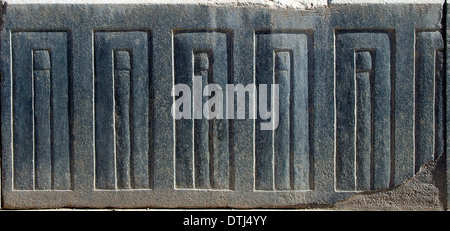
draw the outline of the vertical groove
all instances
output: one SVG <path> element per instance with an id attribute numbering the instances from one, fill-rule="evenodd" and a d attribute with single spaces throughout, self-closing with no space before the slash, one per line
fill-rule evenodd
<path id="1" fill-rule="evenodd" d="M 193 71 L 187 71 L 187 69 L 194 68 L 194 54 L 188 54 L 188 48 L 186 48 L 182 37 L 178 34 L 174 34 L 173 39 L 174 53 L 173 57 L 174 69 L 174 84 L 186 84 L 191 87 L 191 92 L 182 92 L 182 95 L 178 96 L 174 96 L 174 101 L 180 97 L 189 97 L 192 104 L 190 105 L 182 105 L 183 109 L 182 110 L 191 110 L 191 119 L 183 118 L 185 119 L 174 120 L 174 140 L 175 146 L 174 161 L 175 171 L 174 169 L 175 187 L 180 188 L 194 188 L 194 165 L 193 161 L 194 147 L 194 119 L 196 115 L 194 109 L 196 106 L 196 85 L 193 76 Z M 188 96 L 183 95 L 188 93 Z"/>
<path id="2" fill-rule="evenodd" d="M 391 157 L 393 144 L 391 143 L 392 137 L 392 126 L 393 105 L 391 104 L 393 95 L 392 82 L 393 81 L 392 74 L 393 69 L 392 64 L 392 50 L 390 34 L 386 32 L 380 35 L 384 40 L 384 46 L 377 47 L 373 53 L 374 61 L 374 78 L 373 90 L 375 94 L 373 104 L 374 115 L 372 136 L 374 137 L 373 150 L 373 159 L 374 163 L 373 178 L 373 189 L 376 190 L 389 187 L 391 176 Z"/>
<path id="3" fill-rule="evenodd" d="M 36 131 L 35 110 L 35 85 L 34 78 L 32 78 L 31 85 L 31 97 L 32 95 L 31 104 L 31 111 L 32 137 L 32 153 L 33 157 L 32 162 L 32 168 L 33 168 L 31 172 L 32 174 L 32 182 L 31 189 L 35 190 L 36 188 L 36 156 Z M 34 53 L 32 59 L 33 63 L 32 62 L 33 70 L 35 65 L 34 62 Z"/>
<path id="4" fill-rule="evenodd" d="M 115 131 L 116 139 L 115 137 L 116 153 L 116 160 L 117 188 L 122 189 L 127 189 L 131 188 L 131 182 L 130 173 L 132 172 L 131 165 L 132 167 L 131 158 L 131 143 L 130 115 L 132 112 L 130 107 L 131 103 L 130 91 L 131 79 L 130 55 L 128 51 L 114 51 L 114 80 L 115 114 L 114 112 L 115 120 Z"/>
<path id="5" fill-rule="evenodd" d="M 371 103 L 370 76 L 370 72 L 363 72 L 359 73 L 356 73 L 356 83 L 357 87 L 356 96 L 357 94 L 356 101 L 358 110 L 356 115 L 357 119 L 356 125 L 357 131 L 356 143 L 357 179 L 357 188 L 361 190 L 365 190 L 370 189 L 370 172 L 371 174 L 370 163 L 372 146 L 371 131 L 371 114 L 372 108 Z"/>
<path id="6" fill-rule="evenodd" d="M 33 96 L 34 132 L 35 178 L 34 189 L 51 189 L 52 185 L 52 144 L 51 135 L 52 131 L 51 110 L 51 89 L 50 66 L 50 56 L 48 50 L 35 50 L 33 53 Z"/>
<path id="7" fill-rule="evenodd" d="M 373 95 L 371 89 L 372 83 L 371 85 L 372 56 L 370 52 L 366 51 L 356 53 L 356 59 L 355 84 L 356 88 L 355 92 L 356 122 L 356 168 L 357 190 L 366 190 L 370 189 L 371 175 L 372 139 L 373 109 L 372 105 L 373 99 Z"/>
<path id="8" fill-rule="evenodd" d="M 53 109 L 55 105 L 54 106 L 53 98 L 54 100 L 54 95 L 53 88 L 54 86 L 52 78 L 51 67 L 48 74 L 49 79 L 50 91 L 49 98 L 50 112 L 49 116 L 50 126 L 50 132 L 49 136 L 50 144 L 50 189 L 54 189 L 56 188 L 55 181 L 56 183 L 55 162 L 55 132 L 54 117 L 54 113 L 55 113 Z M 50 61 L 50 67 L 51 65 L 51 55 L 49 55 Z"/>
<path id="9" fill-rule="evenodd" d="M 208 145 L 209 167 L 209 186 L 212 188 L 216 188 L 216 178 L 214 174 L 214 172 L 218 172 L 219 170 L 214 168 L 215 164 L 214 163 L 219 160 L 217 159 L 219 158 L 215 158 L 214 151 L 215 139 L 213 138 L 218 137 L 217 136 L 216 132 L 218 132 L 217 127 L 216 127 L 219 122 L 215 117 L 214 119 L 208 120 Z M 207 76 L 208 84 L 214 84 L 214 80 L 212 70 L 209 66 L 213 66 L 211 64 L 208 66 L 208 70 L 205 70 Z M 214 105 L 214 110 L 217 110 L 216 105 Z M 212 61 L 210 57 L 208 57 L 210 63 Z M 213 95 L 208 98 L 210 98 L 214 97 Z"/>
<path id="10" fill-rule="evenodd" d="M 95 69 L 94 94 L 95 115 L 94 124 L 95 134 L 94 138 L 95 146 L 95 187 L 98 189 L 107 189 L 112 190 L 116 189 L 116 164 L 115 146 L 114 109 L 114 71 L 113 54 L 112 50 L 108 49 L 108 41 L 106 41 L 108 34 L 105 32 L 94 33 L 94 58 Z"/>
<path id="11" fill-rule="evenodd" d="M 354 142 L 355 134 L 355 91 L 354 93 L 355 85 L 354 80 L 347 79 L 348 76 L 353 77 L 355 70 L 354 66 L 355 62 L 354 50 L 345 46 L 352 37 L 346 33 L 336 34 L 336 61 L 335 86 L 336 128 L 336 190 L 354 190 L 355 188 L 354 167 L 355 163 L 354 159 L 355 155 L 355 140 Z"/>
<path id="12" fill-rule="evenodd" d="M 211 155 L 212 147 L 212 127 L 211 121 L 205 118 L 197 119 L 194 118 L 194 154 L 195 184 L 194 184 L 196 188 L 210 188 L 210 176 Z M 208 53 L 204 52 L 194 54 L 194 76 L 201 76 L 201 82 L 208 84 L 211 77 L 208 72 L 210 67 Z M 203 104 L 203 86 L 201 89 L 197 89 L 200 91 L 198 101 L 201 102 L 200 109 Z"/>
<path id="13" fill-rule="evenodd" d="M 155 81 L 152 74 L 151 75 L 153 66 L 149 65 L 147 71 L 145 72 L 150 73 L 150 77 L 148 81 L 148 89 L 147 87 L 148 92 L 147 96 L 149 100 L 147 105 L 148 115 L 146 126 L 148 127 L 147 133 L 149 146 L 147 154 L 148 158 L 147 164 L 148 168 L 147 170 L 148 176 L 147 181 L 148 179 L 148 188 L 154 188 L 155 172 L 155 167 L 154 138 L 155 115 L 154 110 L 154 87 Z M 146 61 L 150 64 L 153 64 L 153 46 L 149 46 L 147 50 L 148 57 Z M 149 35 L 149 44 L 153 44 L 153 37 Z M 133 59 L 131 59 L 132 63 L 131 65 L 133 66 Z M 176 145 L 174 141 L 172 145 Z M 175 169 L 175 165 L 171 166 Z M 173 57 L 173 52 L 172 55 Z M 172 62 L 173 64 L 173 59 Z"/>
<path id="14" fill-rule="evenodd" d="M 314 155 L 315 151 L 314 142 L 314 137 L 313 133 L 314 129 L 314 88 L 315 84 L 314 79 L 314 69 L 315 69 L 313 61 L 308 61 L 308 72 L 306 78 L 308 83 L 307 84 L 308 91 L 307 98 L 307 106 L 306 111 L 307 115 L 308 127 L 307 125 L 308 131 L 308 148 L 306 149 L 308 153 L 308 172 L 307 170 L 308 178 L 308 185 L 307 189 L 311 190 L 315 190 L 315 162 Z M 307 42 L 307 52 L 306 60 L 314 60 L 314 50 L 309 47 L 314 44 L 314 38 L 310 33 Z"/>
<path id="15" fill-rule="evenodd" d="M 147 106 L 150 104 L 149 93 L 149 88 L 150 82 L 148 66 L 148 34 L 140 32 L 141 39 L 142 43 L 141 47 L 135 47 L 129 50 L 129 61 L 126 63 L 129 65 L 130 77 L 130 91 L 129 112 L 130 122 L 129 126 L 130 134 L 130 186 L 134 189 L 146 189 L 150 187 L 149 172 L 150 167 L 148 164 L 150 156 L 148 154 L 151 149 L 148 133 L 150 129 L 148 125 L 150 112 Z"/>
<path id="16" fill-rule="evenodd" d="M 442 67 L 438 67 L 440 60 L 440 50 L 443 49 L 443 42 L 441 33 L 438 31 L 418 31 L 416 37 L 417 37 L 416 52 L 417 57 L 416 62 L 416 103 L 415 101 L 416 112 L 415 147 L 416 145 L 415 168 L 415 172 L 419 171 L 420 167 L 426 163 L 435 159 L 437 155 L 437 150 L 441 132 L 440 127 L 441 123 L 440 121 L 442 106 L 441 100 L 439 96 L 441 90 L 439 86 L 440 82 L 440 71 Z"/>
<path id="17" fill-rule="evenodd" d="M 443 31 L 443 61 L 442 83 L 443 89 L 443 102 L 444 126 L 443 130 L 444 142 L 444 148 L 446 171 L 446 200 L 444 204 L 444 208 L 447 212 L 450 207 L 450 159 L 449 140 L 450 136 L 449 131 L 449 118 L 450 114 L 449 107 L 449 94 L 450 96 L 449 87 L 449 79 L 450 75 L 449 71 L 450 67 L 449 65 L 450 61 L 449 45 L 450 41 L 449 29 L 449 21 L 448 0 L 443 5 L 443 11 L 442 24 L 445 28 Z"/>
<path id="18" fill-rule="evenodd" d="M 291 95 L 290 88 L 291 84 L 290 79 L 290 67 L 291 63 L 290 61 L 291 57 L 289 51 L 279 51 L 274 53 L 274 59 L 275 63 L 274 68 L 274 80 L 273 84 L 279 84 L 280 94 L 279 100 L 280 104 L 279 111 L 279 123 L 278 127 L 274 132 L 273 143 L 274 141 L 274 158 L 275 168 L 274 172 L 275 188 L 277 190 L 286 190 L 291 189 L 291 179 L 292 175 L 290 170 L 292 165 L 291 162 L 290 139 L 290 113 L 291 115 L 290 106 L 290 99 Z"/>
<path id="19" fill-rule="evenodd" d="M 273 170 L 274 166 L 273 149 L 273 131 L 269 130 L 261 130 L 261 123 L 267 122 L 260 117 L 257 117 L 255 121 L 255 186 L 256 190 L 273 190 L 274 174 Z M 256 85 L 259 86 L 258 90 L 257 104 L 257 111 L 261 111 L 261 104 L 263 103 L 261 97 L 261 92 L 266 91 L 267 93 L 267 100 L 271 99 L 270 88 L 268 86 L 271 80 L 273 84 L 272 78 L 269 78 L 269 75 L 262 75 L 258 78 L 258 67 L 257 69 L 257 74 Z M 266 83 L 266 88 L 263 89 L 262 85 Z"/>
<path id="20" fill-rule="evenodd" d="M 70 176 L 68 179 L 70 183 L 68 185 L 68 189 L 74 190 L 74 174 L 75 158 L 74 151 L 75 141 L 73 136 L 74 132 L 74 96 L 74 92 L 73 67 L 72 63 L 68 62 L 68 103 L 67 114 L 70 118 L 68 124 L 68 134 L 69 132 L 68 139 L 69 137 L 68 148 L 69 152 L 68 153 L 69 168 L 68 169 Z M 70 48 L 68 54 L 68 60 L 73 60 L 73 37 L 70 31 L 68 36 L 68 47 Z M 91 53 L 93 50 L 91 47 Z M 95 162 L 93 164 L 95 167 Z M 93 55 L 90 57 L 94 57 Z M 92 61 L 92 65 L 94 65 L 93 63 Z M 92 38 L 93 40 L 93 35 Z"/>
<path id="21" fill-rule="evenodd" d="M 293 101 L 294 101 L 294 97 L 293 96 L 295 93 L 294 79 L 292 71 L 289 71 L 288 77 L 290 82 L 289 89 L 290 94 L 289 95 L 289 102 L 291 102 L 289 105 L 288 111 L 290 116 L 289 117 L 289 154 L 288 152 L 289 158 L 289 187 L 291 190 L 295 190 L 295 182 L 297 177 L 295 173 L 295 169 L 294 166 L 295 164 L 294 159 L 295 161 L 294 150 L 294 125 L 293 127 L 294 122 L 294 118 L 293 114 L 295 109 Z M 290 51 L 289 56 L 289 64 L 290 68 L 292 68 L 294 64 L 292 57 L 292 51 Z M 310 130 L 308 128 L 308 134 Z"/>
<path id="22" fill-rule="evenodd" d="M 35 190 L 36 189 L 35 184 L 36 186 L 36 134 L 35 107 L 35 85 L 34 78 L 32 78 L 31 85 L 31 97 L 32 95 L 31 103 L 31 113 L 32 137 L 32 157 L 33 155 L 32 164 L 32 172 L 31 170 L 32 178 L 32 182 L 31 189 Z M 34 57 L 32 57 L 33 60 L 32 67 L 34 70 Z"/>
<path id="23" fill-rule="evenodd" d="M 130 65 L 124 68 L 124 72 L 128 75 L 129 89 L 128 113 L 129 122 L 127 127 L 129 131 L 129 136 L 127 140 L 130 146 L 129 157 L 128 162 L 129 160 L 129 179 L 128 177 L 129 182 L 128 184 L 131 189 L 139 188 L 138 186 L 136 170 L 135 158 L 136 149 L 135 144 L 133 144 L 134 137 L 139 136 L 137 135 L 134 127 L 135 121 L 134 115 L 137 114 L 134 107 L 135 103 L 135 96 L 134 98 L 135 93 L 134 89 L 135 85 L 133 69 L 133 51 L 127 49 L 128 57 L 129 61 L 126 61 L 126 65 Z M 145 62 L 147 60 L 141 60 Z M 147 154 L 146 152 L 142 154 Z M 143 124 L 144 126 L 147 124 Z"/>
<path id="24" fill-rule="evenodd" d="M 129 90 L 128 113 L 129 121 L 128 128 L 129 132 L 129 136 L 127 141 L 130 146 L 129 154 L 130 152 L 129 161 L 130 166 L 129 167 L 129 188 L 133 189 L 138 188 L 137 178 L 135 161 L 136 157 L 135 156 L 136 150 L 135 145 L 131 142 L 133 142 L 133 138 L 137 136 L 136 132 L 134 128 L 135 121 L 134 116 L 136 113 L 134 107 L 135 100 L 134 97 L 135 92 L 134 91 L 135 84 L 133 78 L 133 55 L 132 51 L 129 51 L 130 61 L 130 67 L 128 72 Z M 147 166 L 150 167 L 150 165 Z M 123 71 L 126 72 L 128 71 Z"/>
<path id="25" fill-rule="evenodd" d="M 444 72 L 444 66 L 443 62 L 444 58 L 443 51 L 442 49 L 437 49 L 435 53 L 435 112 L 435 148 L 434 159 L 436 159 L 444 153 L 445 147 L 444 142 L 445 144 L 445 134 L 444 130 L 445 126 L 445 112 L 444 101 L 445 97 L 444 86 L 444 82 L 443 80 L 445 75 Z"/>
<path id="26" fill-rule="evenodd" d="M 397 112 L 396 111 L 396 101 L 395 97 L 396 93 L 396 80 L 395 76 L 396 70 L 396 47 L 395 42 L 397 38 L 394 31 L 389 31 L 389 36 L 391 37 L 389 46 L 390 46 L 391 55 L 390 56 L 390 73 L 389 77 L 391 82 L 390 87 L 390 146 L 390 155 L 389 159 L 390 163 L 390 173 L 388 176 L 388 187 L 395 187 L 396 163 L 395 161 L 396 157 L 395 149 L 396 145 L 395 141 L 396 139 L 396 121 L 395 117 Z M 374 59 L 378 55 L 374 52 Z M 373 150 L 373 143 L 372 148 Z"/>
<path id="27" fill-rule="evenodd" d="M 371 126 L 370 124 L 371 134 L 371 138 L 370 143 L 371 147 L 370 152 L 370 167 L 369 171 L 370 181 L 370 189 L 373 190 L 375 186 L 375 159 L 374 155 L 375 151 L 374 152 L 375 141 L 375 137 L 373 133 L 375 129 L 375 108 L 373 104 L 374 104 L 376 95 L 374 89 L 373 91 L 375 84 L 375 77 L 374 77 L 370 79 L 370 85 L 372 89 L 370 94 L 372 107 L 371 106 L 370 116 L 370 120 Z M 373 54 L 374 56 L 377 54 Z M 374 59 L 375 61 L 375 57 L 373 57 Z"/>
<path id="28" fill-rule="evenodd" d="M 208 153 L 209 161 L 208 166 L 209 170 L 208 174 L 209 180 L 209 188 L 217 188 L 217 177 L 215 177 L 215 173 L 218 173 L 219 171 L 217 163 L 218 159 L 215 155 L 215 148 L 217 144 L 215 143 L 215 139 L 218 135 L 218 129 L 217 124 L 221 122 L 215 118 L 207 121 L 208 125 Z M 208 66 L 205 66 L 206 70 L 204 71 L 207 77 L 207 84 L 213 84 L 215 83 L 213 75 L 212 64 L 212 53 L 212 51 L 205 52 L 208 59 Z M 217 110 L 216 105 L 214 105 L 214 110 Z M 208 98 L 215 97 L 213 95 Z"/>
<path id="29" fill-rule="evenodd" d="M 52 189 L 57 190 L 66 190 L 71 188 L 71 179 L 72 175 L 71 168 L 71 155 L 70 151 L 71 133 L 70 126 L 71 116 L 69 113 L 70 103 L 69 87 L 71 75 L 70 76 L 69 60 L 70 50 L 67 50 L 68 44 L 68 34 L 62 34 L 62 39 L 66 40 L 63 52 L 53 48 L 49 50 L 50 54 L 54 53 L 56 55 L 50 57 L 52 65 L 51 72 L 50 92 L 51 128 L 51 137 L 52 142 L 51 146 L 52 168 Z"/>
<path id="30" fill-rule="evenodd" d="M 117 112 L 115 106 L 116 108 L 115 85 L 116 83 L 114 66 L 115 58 L 115 52 L 111 51 L 112 56 L 111 54 L 112 59 L 110 60 L 112 64 L 113 70 L 111 78 L 112 84 L 111 83 L 112 97 L 111 95 L 112 101 L 112 138 L 113 142 L 112 143 L 113 148 L 112 169 L 113 178 L 112 186 L 111 184 L 112 189 L 117 190 L 118 188 L 118 168 L 117 141 L 117 135 L 116 124 L 117 120 L 116 115 Z"/>
<path id="31" fill-rule="evenodd" d="M 225 154 L 228 155 L 228 170 L 226 170 L 228 177 L 224 181 L 228 183 L 227 186 L 228 189 L 233 190 L 235 189 L 235 162 L 234 137 L 234 120 L 230 119 L 232 120 L 228 120 L 228 129 L 227 133 L 228 137 L 228 153 Z M 228 61 L 227 68 L 227 78 L 225 84 L 235 83 L 233 74 L 234 68 L 234 61 L 233 59 L 234 55 L 233 50 L 234 44 L 233 40 L 234 36 L 231 30 L 227 35 L 227 63 Z M 232 104 L 234 108 L 234 101 Z M 245 101 L 245 95 L 244 97 L 244 103 Z M 227 104 L 224 105 L 227 106 Z"/>
<path id="32" fill-rule="evenodd" d="M 228 172 L 229 176 L 229 188 L 230 190 L 234 190 L 235 188 L 235 168 L 234 149 L 234 127 L 233 120 L 229 120 L 229 128 L 228 132 L 229 140 L 228 138 L 229 143 L 228 147 L 230 155 L 229 156 L 229 168 Z"/>
<path id="33" fill-rule="evenodd" d="M 213 149 L 214 143 L 214 136 L 218 135 L 216 134 L 215 133 L 215 123 L 217 122 L 216 119 L 215 119 L 208 121 L 208 146 L 209 144 L 208 151 L 209 161 L 208 165 L 209 171 L 208 173 L 209 177 L 209 182 L 208 182 L 211 188 L 215 188 L 216 186 L 215 184 L 214 173 L 216 169 L 214 167 L 214 163 L 216 160 L 214 157 L 214 147 Z M 207 82 L 210 83 L 212 82 Z"/>

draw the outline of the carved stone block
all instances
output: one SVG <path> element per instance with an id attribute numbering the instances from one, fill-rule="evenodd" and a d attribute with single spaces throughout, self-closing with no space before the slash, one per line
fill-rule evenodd
<path id="1" fill-rule="evenodd" d="M 442 156 L 449 149 L 448 102 L 444 56 L 444 42 L 440 25 L 443 9 L 441 4 L 409 4 L 337 5 L 305 11 L 281 8 L 145 4 L 104 5 L 96 4 L 11 4 L 3 16 L 6 20 L 1 35 L 1 136 L 2 208 L 58 208 L 62 207 L 101 208 L 199 208 L 209 207 L 252 208 L 284 208 L 332 204 L 363 191 L 386 189 L 399 185 L 415 175 L 423 165 Z"/>

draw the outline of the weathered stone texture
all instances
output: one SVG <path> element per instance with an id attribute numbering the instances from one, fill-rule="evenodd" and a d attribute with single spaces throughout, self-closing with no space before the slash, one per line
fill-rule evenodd
<path id="1" fill-rule="evenodd" d="M 331 209 L 342 210 L 362 210 L 377 211 L 381 210 L 400 211 L 440 211 L 445 210 L 447 201 L 446 196 L 446 158 L 443 156 L 437 160 L 423 165 L 417 174 L 413 178 L 409 179 L 404 183 L 391 189 L 387 189 L 370 192 L 364 192 L 353 196 L 346 200 L 337 203 L 330 207 Z"/>
<path id="2" fill-rule="evenodd" d="M 1 90 L 2 208 L 106 208 L 190 208 L 194 207 L 259 208 L 299 208 L 330 205 L 345 200 L 334 207 L 340 209 L 440 209 L 444 207 L 444 152 L 448 145 L 449 104 L 444 69 L 444 38 L 442 34 L 443 4 L 418 4 L 332 5 L 306 11 L 302 10 L 250 6 L 172 5 L 17 4 L 9 5 L 1 38 L 1 68 L 3 76 Z M 245 97 L 245 119 L 237 112 L 232 113 L 235 119 L 206 119 L 193 111 L 211 98 L 201 94 L 205 84 L 214 84 L 225 100 L 228 84 L 256 84 L 255 97 L 234 94 L 233 103 Z M 275 131 L 263 129 L 270 121 L 266 118 L 250 116 L 260 113 L 259 84 L 278 84 L 280 101 L 278 127 Z M 181 97 L 172 91 L 175 84 L 184 84 L 192 89 L 192 117 L 174 120 L 171 106 Z M 227 108 L 213 108 L 227 115 Z M 268 87 L 270 99 L 274 92 Z"/>
<path id="3" fill-rule="evenodd" d="M 445 137 L 446 145 L 446 150 L 445 150 L 447 158 L 446 164 L 447 176 L 446 186 L 447 198 L 447 211 L 450 207 L 450 166 L 450 151 L 450 96 L 449 98 L 450 92 L 450 65 L 449 67 L 450 59 L 450 13 L 447 11 L 446 20 L 446 43 L 445 41 L 446 47 L 446 61 L 445 65 L 446 69 L 445 71 L 446 77 L 446 83 L 445 87 L 446 91 L 446 104 L 445 102 L 446 108 L 446 115 L 445 119 L 446 131 Z M 446 4 L 447 9 L 450 5 Z"/>

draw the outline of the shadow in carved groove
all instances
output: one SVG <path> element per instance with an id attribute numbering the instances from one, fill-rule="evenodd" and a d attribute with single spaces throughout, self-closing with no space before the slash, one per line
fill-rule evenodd
<path id="1" fill-rule="evenodd" d="M 255 84 L 260 89 L 260 84 L 267 84 L 267 98 L 271 100 L 271 84 L 279 84 L 279 124 L 275 130 L 261 130 L 261 123 L 268 122 L 258 116 L 255 122 L 255 190 L 312 190 L 314 186 L 314 157 L 312 149 L 312 108 L 312 98 L 313 52 L 312 31 L 299 30 L 297 31 L 256 31 L 255 70 Z M 268 111 L 272 113 L 271 103 L 267 102 Z M 256 109 L 260 110 L 260 98 L 259 96 Z"/>
<path id="2" fill-rule="evenodd" d="M 203 106 L 212 96 L 203 96 L 203 87 L 209 84 L 217 84 L 225 92 L 226 84 L 232 83 L 231 67 L 232 59 L 232 36 L 231 31 L 225 30 L 178 30 L 174 31 L 174 66 L 175 84 L 187 84 L 192 90 L 192 118 L 175 120 L 175 188 L 204 189 L 234 189 L 234 165 L 232 125 L 232 120 L 214 118 L 209 120 L 201 114 Z M 201 83 L 194 82 L 194 76 L 201 76 Z M 226 103 L 220 111 L 225 112 Z M 220 108 L 214 108 L 216 112 Z M 202 102 L 201 105 L 195 102 Z"/>
<path id="3" fill-rule="evenodd" d="M 151 37 L 149 31 L 95 31 L 94 37 L 95 87 L 95 188 L 111 190 L 136 189 L 148 189 L 153 187 L 153 133 L 152 129 L 153 107 L 152 86 L 149 66 L 151 54 Z"/>
<path id="4" fill-rule="evenodd" d="M 392 115 L 393 93 L 393 48 L 392 44 L 393 34 L 388 30 L 373 31 L 355 30 L 336 30 L 335 94 L 336 120 L 336 189 L 344 191 L 389 188 L 391 179 L 391 168 L 393 128 Z"/>
<path id="5" fill-rule="evenodd" d="M 12 48 L 13 108 L 13 190 L 72 190 L 72 170 L 73 166 L 72 141 L 71 133 L 72 129 L 71 119 L 73 114 L 71 97 L 72 87 L 70 59 L 71 53 L 70 32 L 62 31 L 50 31 L 36 32 L 16 31 L 11 33 Z"/>
<path id="6" fill-rule="evenodd" d="M 416 30 L 416 41 L 415 48 L 416 50 L 415 65 L 415 145 L 414 172 L 418 172 L 422 166 L 428 162 L 436 159 L 444 153 L 445 147 L 445 116 L 444 107 L 445 101 L 444 80 L 445 76 L 444 71 L 444 59 L 443 54 L 444 42 L 440 31 Z"/>

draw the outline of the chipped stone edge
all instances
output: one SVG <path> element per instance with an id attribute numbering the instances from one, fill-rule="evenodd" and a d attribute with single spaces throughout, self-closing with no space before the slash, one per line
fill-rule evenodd
<path id="1" fill-rule="evenodd" d="M 333 210 L 339 211 L 343 210 L 362 211 L 409 211 L 416 210 L 420 211 L 424 209 L 419 206 L 416 208 L 411 208 L 403 207 L 405 208 L 389 207 L 378 207 L 378 209 L 375 207 L 361 207 L 349 205 L 344 204 L 347 202 L 356 201 L 360 198 L 366 196 L 379 195 L 390 192 L 394 194 L 398 193 L 396 190 L 406 187 L 414 181 L 418 181 L 424 184 L 428 184 L 420 179 L 423 174 L 427 174 L 428 171 L 432 175 L 437 175 L 441 170 L 443 175 L 447 175 L 448 170 L 447 166 L 449 158 L 445 154 L 434 160 L 429 162 L 420 167 L 419 171 L 412 177 L 408 179 L 401 184 L 396 186 L 384 189 L 369 191 L 363 191 L 353 195 L 345 199 L 332 204 L 326 207 L 329 210 Z M 446 201 L 441 200 L 441 198 L 438 199 L 441 205 L 442 205 L 442 209 L 436 208 L 436 211 L 443 211 L 448 210 L 448 185 L 447 178 L 442 180 L 447 183 L 447 186 L 439 187 L 433 179 L 432 184 L 438 189 L 439 193 L 438 198 L 442 191 L 447 191 L 443 193 Z M 439 169 L 439 165 L 440 163 L 444 165 L 444 169 Z"/>

